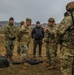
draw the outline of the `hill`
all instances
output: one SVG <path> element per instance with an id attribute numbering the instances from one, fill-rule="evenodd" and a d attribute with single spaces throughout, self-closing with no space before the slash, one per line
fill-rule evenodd
<path id="1" fill-rule="evenodd" d="M 0 27 L 6 27 L 4 26 L 8 24 L 8 21 L 0 21 Z M 14 22 L 15 27 L 16 26 L 19 26 L 21 24 L 17 22 Z"/>
<path id="2" fill-rule="evenodd" d="M 8 23 L 8 21 L 0 21 L 0 30 L 2 30 Z M 20 23 L 18 22 L 14 22 L 14 24 L 16 27 L 20 26 Z M 43 27 L 46 27 L 46 23 L 44 23 L 40 25 Z M 32 24 L 31 27 L 34 27 L 35 25 L 36 24 Z"/>

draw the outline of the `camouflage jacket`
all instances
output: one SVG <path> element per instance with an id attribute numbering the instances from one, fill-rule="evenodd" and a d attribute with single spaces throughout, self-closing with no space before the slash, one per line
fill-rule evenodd
<path id="1" fill-rule="evenodd" d="M 9 24 L 7 25 L 6 26 L 4 29 L 5 40 L 10 40 L 15 37 L 16 37 L 17 31 L 17 29 L 14 25 L 10 26 Z"/>
<path id="2" fill-rule="evenodd" d="M 61 22 L 58 28 L 59 29 L 59 33 L 61 38 L 59 39 L 61 39 L 62 45 L 72 48 L 74 45 L 74 35 L 73 22 L 71 16 L 67 16 L 69 17 L 64 18 Z"/>
<path id="3" fill-rule="evenodd" d="M 19 31 L 21 27 L 20 25 L 17 29 L 17 41 L 20 42 L 21 37 L 20 39 L 21 34 L 20 36 Z"/>
<path id="4" fill-rule="evenodd" d="M 55 25 L 52 27 L 49 25 L 47 25 L 48 31 L 45 31 L 45 36 L 44 41 L 47 43 L 55 42 L 56 40 L 56 32 L 55 34 L 56 30 L 56 26 Z"/>
<path id="5" fill-rule="evenodd" d="M 30 34 L 30 29 L 26 24 L 20 27 L 22 28 L 19 29 L 18 36 L 19 40 L 21 45 L 28 44 L 29 43 L 31 38 L 29 37 L 31 37 Z"/>

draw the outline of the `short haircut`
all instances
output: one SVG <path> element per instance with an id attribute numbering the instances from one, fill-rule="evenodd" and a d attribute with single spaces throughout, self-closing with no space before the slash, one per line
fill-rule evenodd
<path id="1" fill-rule="evenodd" d="M 12 20 L 14 21 L 14 19 L 15 18 L 11 17 L 10 16 L 9 21 Z"/>
<path id="2" fill-rule="evenodd" d="M 40 24 L 39 20 L 38 22 L 37 20 L 36 24 Z"/>

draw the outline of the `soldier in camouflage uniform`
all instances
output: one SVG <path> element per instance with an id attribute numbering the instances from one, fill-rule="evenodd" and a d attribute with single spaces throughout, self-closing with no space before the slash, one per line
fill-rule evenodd
<path id="1" fill-rule="evenodd" d="M 73 61 L 74 57 L 74 2 L 70 2 L 72 3 L 67 4 L 66 8 L 68 12 L 69 11 L 71 14 L 71 15 L 67 17 L 64 18 L 61 22 L 58 28 L 60 30 L 58 31 L 57 32 L 60 37 L 61 43 L 62 48 L 61 46 L 61 52 L 60 56 L 61 60 L 61 69 L 62 75 L 74 75 L 71 73 L 73 73 L 72 69 L 73 71 L 72 66 L 73 63 L 74 65 Z"/>
<path id="2" fill-rule="evenodd" d="M 21 26 L 19 28 L 18 26 L 17 35 L 17 40 L 18 44 L 17 49 L 17 54 L 20 55 L 20 50 L 21 52 L 20 47 L 20 37 L 18 33 L 20 29 L 22 26 L 22 25 L 25 25 L 25 23 L 26 22 L 22 21 L 20 23 Z"/>
<path id="3" fill-rule="evenodd" d="M 50 18 L 48 21 L 48 23 L 49 21 L 48 26 L 45 30 L 45 36 L 44 40 L 46 44 L 46 51 L 47 57 L 49 61 L 48 69 L 52 69 L 56 68 L 56 61 L 55 63 L 57 49 L 57 43 L 55 31 L 56 31 L 55 21 L 54 18 Z"/>
<path id="4" fill-rule="evenodd" d="M 4 28 L 5 41 L 5 45 L 6 53 L 6 57 L 10 59 L 11 60 L 13 53 L 14 45 L 14 41 L 16 38 L 16 31 L 17 33 L 16 29 L 17 30 L 13 23 L 14 22 L 14 18 L 11 17 L 9 20 L 9 24 L 5 26 L 7 27 Z"/>
<path id="5" fill-rule="evenodd" d="M 27 18 L 26 17 L 26 21 L 25 25 L 22 25 L 18 33 L 19 37 L 17 38 L 21 38 L 18 40 L 20 40 L 20 44 L 21 54 L 20 52 L 21 56 L 21 60 L 27 59 L 28 57 L 28 52 L 30 39 L 31 35 L 30 37 L 30 30 L 29 26 L 31 25 L 31 19 Z"/>

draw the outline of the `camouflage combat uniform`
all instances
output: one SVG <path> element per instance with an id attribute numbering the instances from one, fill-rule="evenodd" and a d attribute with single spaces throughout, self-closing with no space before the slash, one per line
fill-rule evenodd
<path id="1" fill-rule="evenodd" d="M 74 10 L 74 1 L 69 3 L 68 3 L 66 7 L 67 11 L 69 11 L 71 14 L 71 16 L 69 16 L 63 19 L 60 24 L 58 28 L 60 30 L 58 32 L 60 37 L 61 47 L 61 51 L 60 55 L 61 61 L 61 74 L 64 75 L 73 75 L 73 67 L 72 69 L 74 62 L 73 64 L 74 54 L 74 27 L 73 23 L 74 15 L 73 8 Z M 73 11 L 73 15 L 72 13 Z"/>
<path id="2" fill-rule="evenodd" d="M 21 54 L 20 52 L 22 59 L 22 60 L 27 58 L 28 56 L 29 43 L 31 38 L 29 37 L 31 37 L 30 34 L 30 29 L 26 24 L 22 26 L 21 27 L 19 31 L 20 44 Z M 22 32 L 21 33 L 21 31 L 22 31 Z"/>
<path id="3" fill-rule="evenodd" d="M 49 31 L 45 31 L 45 36 L 44 40 L 46 43 L 46 54 L 49 61 L 49 65 L 50 64 L 55 67 L 56 65 L 56 61 L 55 63 L 57 49 L 57 43 L 55 31 L 56 31 L 56 27 L 55 24 L 52 28 L 48 23 L 48 28 L 47 26 L 48 30 Z"/>
<path id="4" fill-rule="evenodd" d="M 21 52 L 20 45 L 20 38 L 19 33 L 18 33 L 21 27 L 22 26 L 18 27 L 17 32 L 17 44 L 18 42 L 17 49 L 17 54 L 20 55 L 20 50 Z"/>
<path id="5" fill-rule="evenodd" d="M 5 40 L 5 44 L 6 54 L 7 59 L 8 57 L 11 58 L 13 54 L 14 45 L 14 41 L 16 37 L 17 30 L 15 26 L 14 25 L 10 25 L 8 24 L 4 29 Z"/>
<path id="6" fill-rule="evenodd" d="M 17 54 L 20 55 L 20 50 L 21 52 L 20 45 L 20 37 L 18 33 L 20 29 L 22 26 L 23 25 L 26 23 L 23 21 L 22 22 L 21 20 L 20 25 L 17 29 L 17 43 L 18 41 L 17 50 Z"/>
<path id="7" fill-rule="evenodd" d="M 72 75 L 72 67 L 74 52 L 74 29 L 72 29 L 68 29 L 71 25 L 71 28 L 73 27 L 73 24 L 71 16 L 67 16 L 69 17 L 64 18 L 60 24 L 58 29 L 59 29 L 60 34 L 59 34 L 61 37 L 61 44 L 62 48 L 61 46 L 61 52 L 60 56 L 61 60 L 61 69 L 62 75 Z"/>

